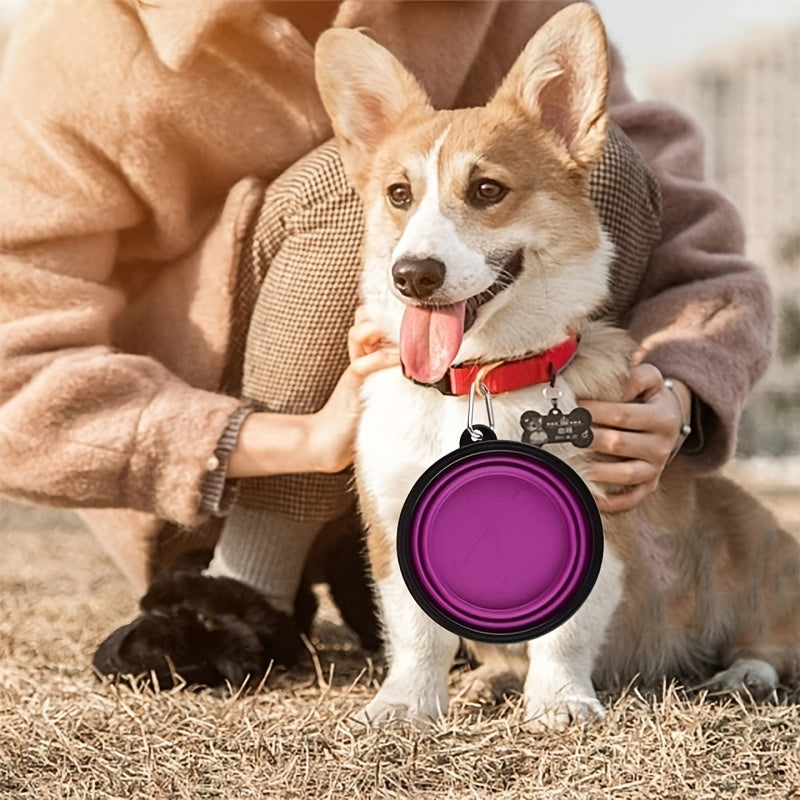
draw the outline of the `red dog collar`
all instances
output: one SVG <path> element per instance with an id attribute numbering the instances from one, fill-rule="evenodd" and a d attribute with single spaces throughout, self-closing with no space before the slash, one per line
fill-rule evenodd
<path id="1" fill-rule="evenodd" d="M 451 367 L 441 380 L 433 384 L 425 384 L 436 388 L 445 395 L 467 395 L 476 379 L 484 371 L 481 381 L 493 395 L 548 382 L 568 365 L 577 351 L 579 339 L 575 335 L 543 352 L 512 361 L 501 361 L 495 366 L 477 363 L 465 364 Z"/>

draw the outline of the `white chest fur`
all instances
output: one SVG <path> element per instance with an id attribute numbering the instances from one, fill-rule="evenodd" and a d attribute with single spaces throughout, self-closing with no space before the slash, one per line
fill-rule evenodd
<path id="1" fill-rule="evenodd" d="M 357 466 L 362 490 L 368 492 L 378 515 L 391 527 L 399 516 L 404 501 L 415 482 L 428 467 L 441 457 L 457 448 L 468 421 L 468 397 L 445 396 L 432 387 L 419 386 L 405 378 L 399 369 L 378 373 L 370 377 L 364 388 L 365 407 L 357 443 Z M 545 396 L 542 384 L 491 397 L 495 432 L 500 439 L 521 440 L 520 415 L 527 410 L 535 410 L 544 414 L 551 408 L 550 400 Z M 565 381 L 559 379 L 559 408 L 566 413 L 575 408 L 575 398 Z M 476 396 L 473 423 L 486 425 L 487 417 L 484 400 Z M 570 445 L 548 449 L 573 462 L 578 455 Z"/>

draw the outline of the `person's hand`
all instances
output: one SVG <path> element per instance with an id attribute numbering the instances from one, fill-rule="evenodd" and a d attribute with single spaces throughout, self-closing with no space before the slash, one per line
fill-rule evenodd
<path id="1" fill-rule="evenodd" d="M 613 460 L 592 462 L 584 473 L 587 478 L 602 484 L 609 484 L 610 493 L 596 498 L 600 510 L 610 512 L 627 511 L 635 506 L 656 489 L 661 475 L 681 437 L 681 426 L 688 421 L 681 416 L 691 412 L 691 392 L 685 384 L 672 378 L 673 390 L 668 389 L 658 368 L 645 362 L 633 367 L 622 402 L 617 403 L 583 399 L 577 401 L 592 414 L 594 439 L 589 449 L 601 454 L 615 456 Z"/>
<path id="2" fill-rule="evenodd" d="M 339 472 L 353 462 L 355 434 L 361 412 L 360 389 L 365 378 L 376 371 L 400 364 L 397 346 L 387 344 L 381 331 L 360 313 L 348 336 L 348 350 L 351 362 L 339 380 L 326 404 L 318 412 L 311 414 L 285 414 L 266 412 L 251 413 L 244 422 L 228 464 L 227 477 L 241 478 L 300 472 Z"/>
<path id="3" fill-rule="evenodd" d="M 309 433 L 310 459 L 316 464 L 315 471 L 326 472 L 339 472 L 353 462 L 356 429 L 361 413 L 360 389 L 366 377 L 380 370 L 400 364 L 398 347 L 386 342 L 383 332 L 364 315 L 360 308 L 348 335 L 348 351 L 351 363 L 342 375 L 328 401 L 320 411 L 310 416 L 311 427 Z"/>

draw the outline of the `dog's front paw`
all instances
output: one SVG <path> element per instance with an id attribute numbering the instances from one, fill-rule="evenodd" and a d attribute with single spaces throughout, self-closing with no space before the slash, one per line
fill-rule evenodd
<path id="1" fill-rule="evenodd" d="M 367 726 L 378 727 L 393 721 L 405 721 L 419 729 L 430 729 L 447 711 L 447 692 L 428 692 L 415 696 L 407 693 L 395 691 L 389 686 L 384 685 L 372 701 L 355 716 L 356 721 Z"/>
<path id="2" fill-rule="evenodd" d="M 759 659 L 738 659 L 728 668 L 717 673 L 698 687 L 707 689 L 710 693 L 746 693 L 756 700 L 765 700 L 779 684 L 779 677 L 775 669 L 768 663 Z"/>
<path id="3" fill-rule="evenodd" d="M 589 694 L 570 687 L 546 698 L 538 696 L 525 696 L 525 726 L 531 730 L 562 730 L 575 723 L 586 723 L 602 720 L 607 713 L 593 692 Z"/>
<path id="4" fill-rule="evenodd" d="M 355 715 L 355 721 L 367 727 L 380 727 L 394 721 L 407 722 L 417 729 L 424 730 L 432 728 L 436 721 L 436 716 L 424 712 L 406 703 L 387 701 L 377 697 L 363 709 Z"/>

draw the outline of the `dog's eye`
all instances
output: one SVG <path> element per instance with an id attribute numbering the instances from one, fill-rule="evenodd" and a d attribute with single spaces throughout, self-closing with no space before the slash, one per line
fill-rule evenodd
<path id="1" fill-rule="evenodd" d="M 405 209 L 411 204 L 413 197 L 410 185 L 403 183 L 397 183 L 388 187 L 387 194 L 390 203 L 395 207 L 401 209 Z"/>
<path id="2" fill-rule="evenodd" d="M 479 179 L 471 184 L 468 191 L 468 200 L 473 206 L 480 207 L 498 203 L 503 200 L 510 189 L 497 181 L 489 179 Z"/>

